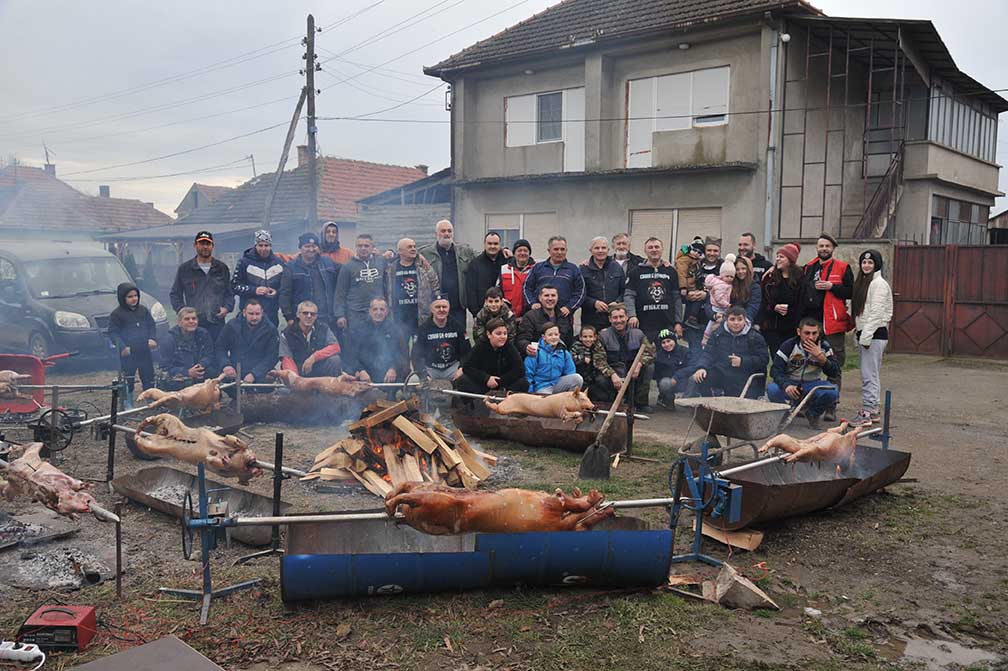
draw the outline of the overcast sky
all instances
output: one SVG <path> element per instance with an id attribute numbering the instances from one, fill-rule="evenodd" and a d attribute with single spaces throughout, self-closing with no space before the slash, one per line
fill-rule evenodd
<path id="1" fill-rule="evenodd" d="M 555 0 L 504 0 L 496 4 L 478 0 L 348 0 L 342 3 L 262 0 L 139 2 L 131 0 L 0 0 L 0 92 L 0 154 L 35 166 L 43 163 L 43 140 L 53 153 L 58 175 L 86 193 L 97 193 L 98 184 L 110 184 L 113 195 L 150 201 L 170 215 L 192 181 L 233 186 L 252 177 L 251 154 L 260 173 L 274 171 L 301 83 L 300 68 L 306 16 L 310 11 L 325 29 L 316 39 L 324 70 L 317 77 L 319 116 L 361 115 L 400 105 L 438 86 L 439 81 L 422 75 L 422 69 L 549 6 Z M 930 19 L 934 22 L 960 68 L 992 89 L 1008 88 L 1002 41 L 1008 6 L 1003 0 L 820 0 L 814 4 L 830 15 Z M 428 164 L 434 172 L 450 163 L 448 125 L 325 120 L 319 124 L 319 145 L 325 155 L 405 165 Z M 444 87 L 376 118 L 445 120 Z M 75 175 L 71 174 L 146 160 L 221 141 L 275 125 L 274 129 L 170 158 Z M 999 140 L 998 161 L 1004 163 L 1008 137 Z M 132 181 L 122 179 L 170 174 L 181 176 Z M 295 143 L 306 141 L 303 121 Z M 1002 171 L 1001 190 L 1008 190 L 1008 176 Z"/>

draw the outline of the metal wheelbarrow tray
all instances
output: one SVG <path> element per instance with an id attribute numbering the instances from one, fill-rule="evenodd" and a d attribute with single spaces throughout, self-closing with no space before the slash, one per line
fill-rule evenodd
<path id="1" fill-rule="evenodd" d="M 767 438 L 779 432 L 789 424 L 789 414 L 794 415 L 791 405 L 753 399 L 723 396 L 676 399 L 676 405 L 685 408 L 695 409 L 694 424 L 713 435 L 720 435 L 744 441 L 753 441 Z"/>
<path id="2" fill-rule="evenodd" d="M 141 469 L 136 474 L 119 476 L 110 483 L 115 491 L 137 502 L 181 520 L 183 512 L 182 503 L 151 496 L 163 488 L 178 487 L 189 489 L 194 502 L 198 500 L 198 485 L 196 476 L 170 467 L 158 466 Z M 229 514 L 241 513 L 245 517 L 272 516 L 274 499 L 207 479 L 207 490 L 215 490 L 210 495 L 210 502 L 222 501 L 228 504 Z M 265 546 L 271 542 L 271 526 L 245 526 L 230 529 L 231 538 L 250 546 Z M 290 508 L 290 503 L 280 502 L 281 515 Z"/>

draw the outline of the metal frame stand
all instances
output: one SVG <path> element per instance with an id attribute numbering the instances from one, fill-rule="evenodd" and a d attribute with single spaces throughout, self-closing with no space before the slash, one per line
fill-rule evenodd
<path id="1" fill-rule="evenodd" d="M 275 466 L 273 478 L 273 508 L 272 513 L 274 517 L 281 517 L 281 491 L 283 481 L 291 477 L 283 471 L 283 433 L 279 432 L 275 434 Z M 268 549 L 240 557 L 233 562 L 234 567 L 256 559 L 275 555 L 284 556 L 284 551 L 280 546 L 280 525 L 273 524 L 271 530 L 271 543 Z"/>
<path id="2" fill-rule="evenodd" d="M 680 512 L 685 508 L 694 512 L 695 520 L 693 539 L 690 551 L 684 554 L 675 555 L 670 559 L 671 563 L 679 563 L 698 561 L 717 567 L 721 566 L 723 562 L 702 552 L 704 513 L 710 507 L 720 508 L 724 505 L 720 490 L 739 487 L 718 477 L 708 464 L 708 440 L 706 436 L 700 446 L 700 461 L 698 470 L 695 474 L 687 456 L 680 457 L 678 475 L 673 488 L 674 501 L 670 517 L 670 525 L 673 535 L 673 547 Z M 740 493 L 736 493 L 735 497 L 740 509 Z M 704 494 L 710 489 L 709 499 L 704 502 Z M 685 486 L 689 497 L 682 495 Z"/>
<path id="3" fill-rule="evenodd" d="M 239 590 L 249 588 L 259 583 L 261 579 L 255 579 L 216 589 L 212 587 L 210 564 L 210 552 L 216 545 L 216 533 L 214 529 L 208 526 L 200 527 L 200 537 L 202 572 L 202 590 L 194 590 L 160 587 L 159 592 L 188 599 L 202 600 L 202 605 L 200 617 L 200 625 L 207 625 L 210 606 L 214 597 L 221 598 Z M 204 464 L 198 464 L 198 502 L 200 518 L 205 520 L 208 516 L 208 498 L 206 485 L 205 468 Z M 188 529 L 183 529 L 184 534 Z"/>

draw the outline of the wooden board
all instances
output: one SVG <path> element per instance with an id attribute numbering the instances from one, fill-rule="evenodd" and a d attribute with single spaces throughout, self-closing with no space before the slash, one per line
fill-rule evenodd
<path id="1" fill-rule="evenodd" d="M 456 450 L 468 470 L 475 476 L 481 480 L 485 480 L 490 476 L 491 472 L 484 464 L 484 460 L 480 458 L 474 449 L 470 446 L 468 442 L 460 431 L 455 430 L 453 434 L 456 441 Z"/>
<path id="2" fill-rule="evenodd" d="M 462 460 L 456 451 L 447 445 L 433 429 L 427 428 L 426 433 L 434 440 L 438 447 L 438 453 L 446 466 L 450 469 L 455 467 L 462 463 Z"/>
<path id="3" fill-rule="evenodd" d="M 405 417 L 397 416 L 392 422 L 393 426 L 395 427 L 429 455 L 438 450 L 438 445 L 426 432 Z"/>
<path id="4" fill-rule="evenodd" d="M 386 445 L 383 449 L 383 454 L 387 470 L 392 482 L 393 487 L 397 487 L 408 480 L 404 465 L 394 446 L 390 445 Z"/>
<path id="5" fill-rule="evenodd" d="M 418 461 L 416 456 L 408 453 L 402 453 L 401 458 L 402 464 L 408 481 L 413 482 L 419 482 L 423 481 Z"/>
<path id="6" fill-rule="evenodd" d="M 383 498 L 393 489 L 392 485 L 384 480 L 373 471 L 367 470 L 360 474 L 351 471 L 352 476 L 356 479 L 372 493 Z"/>
<path id="7" fill-rule="evenodd" d="M 340 468 L 345 469 L 351 467 L 354 461 L 354 457 L 342 451 L 338 451 L 327 458 L 316 462 L 312 469 L 315 470 L 320 467 L 327 468 Z"/>
<path id="8" fill-rule="evenodd" d="M 480 480 L 477 476 L 471 472 L 463 462 L 457 466 L 454 470 L 460 478 L 462 484 L 465 488 L 475 490 L 477 487 Z"/>
<path id="9" fill-rule="evenodd" d="M 323 467 L 318 474 L 323 481 L 344 480 L 350 480 L 353 476 L 352 472 L 345 468 L 329 468 Z"/>
<path id="10" fill-rule="evenodd" d="M 743 529 L 735 531 L 722 530 L 714 527 L 708 522 L 703 525 L 702 534 L 730 547 L 752 551 L 758 548 L 762 542 L 764 536 L 764 532 L 758 530 L 748 529 Z M 692 527 L 695 529 L 695 520 Z"/>
<path id="11" fill-rule="evenodd" d="M 348 430 L 352 432 L 361 429 L 372 428 L 398 417 L 404 413 L 416 409 L 417 403 L 415 396 L 411 398 L 397 403 L 393 405 L 361 419 L 349 425 Z"/>
<path id="12" fill-rule="evenodd" d="M 363 449 L 365 445 L 364 441 L 356 438 L 346 438 L 339 441 L 343 451 L 351 456 L 355 455 Z"/>

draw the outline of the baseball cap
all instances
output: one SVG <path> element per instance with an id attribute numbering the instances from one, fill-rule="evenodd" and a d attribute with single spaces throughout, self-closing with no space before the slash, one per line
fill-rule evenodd
<path id="1" fill-rule="evenodd" d="M 204 230 L 200 231 L 196 234 L 194 242 L 197 243 L 201 241 L 206 241 L 213 242 L 214 240 L 212 233 L 208 231 Z"/>

